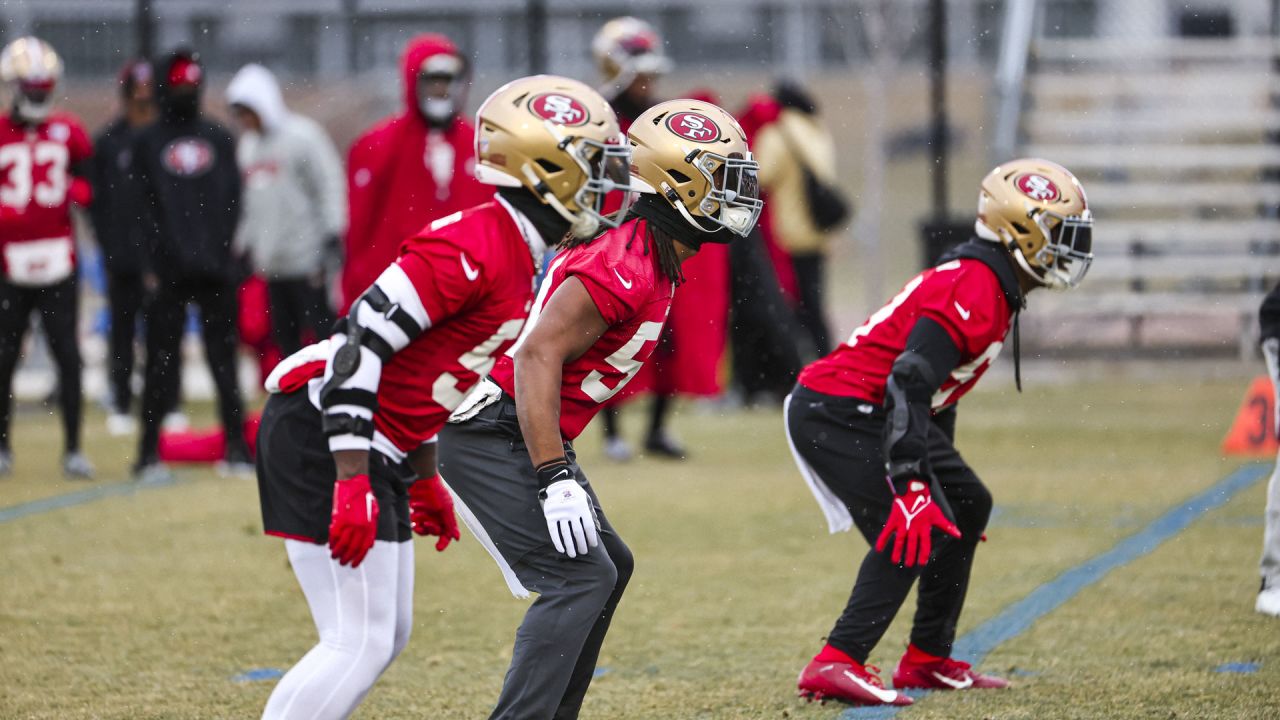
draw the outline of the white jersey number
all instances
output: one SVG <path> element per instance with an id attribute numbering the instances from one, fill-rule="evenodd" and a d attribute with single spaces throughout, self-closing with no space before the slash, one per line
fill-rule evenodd
<path id="1" fill-rule="evenodd" d="M 643 361 L 634 357 L 639 353 L 645 342 L 655 342 L 659 339 L 664 323 L 650 321 L 642 323 L 634 336 L 614 353 L 604 360 L 611 366 L 625 375 L 612 389 L 608 387 L 602 382 L 604 375 L 597 370 L 592 370 L 581 384 L 582 391 L 589 397 L 599 403 L 603 403 L 611 398 L 633 379 L 643 365 Z"/>
<path id="2" fill-rule="evenodd" d="M 458 358 L 459 365 L 483 378 L 492 368 L 496 361 L 493 355 L 505 340 L 517 339 L 525 319 L 513 319 L 504 322 L 492 336 Z M 470 387 L 464 391 L 459 388 L 459 379 L 451 373 L 445 372 L 437 378 L 432 387 L 432 399 L 445 409 L 452 411 L 461 403 Z"/>
<path id="3" fill-rule="evenodd" d="M 33 199 L 39 206 L 50 208 L 61 206 L 65 200 L 68 185 L 67 168 L 70 153 L 64 144 L 49 142 L 38 142 L 33 145 L 26 143 L 16 143 L 0 146 L 0 173 L 7 172 L 8 181 L 0 187 L 0 205 L 25 210 Z M 37 166 L 45 166 L 45 177 L 42 183 L 34 183 L 34 171 Z"/>

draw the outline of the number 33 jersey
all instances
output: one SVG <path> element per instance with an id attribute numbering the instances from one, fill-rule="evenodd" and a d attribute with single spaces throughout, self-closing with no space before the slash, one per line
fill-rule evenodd
<path id="1" fill-rule="evenodd" d="M 53 113 L 47 120 L 30 127 L 15 123 L 10 116 L 0 117 L 0 244 L 17 243 L 70 237 L 72 232 L 69 202 L 87 206 L 91 193 L 87 181 L 72 174 L 73 169 L 87 161 L 92 153 L 91 143 L 77 118 L 66 113 Z"/>
<path id="2" fill-rule="evenodd" d="M 656 254 L 650 247 L 645 220 L 634 219 L 584 245 L 567 250 L 553 260 L 524 333 L 535 325 L 539 314 L 550 298 L 571 277 L 576 277 L 583 285 L 609 328 L 582 356 L 565 363 L 562 371 L 560 433 L 566 441 L 575 439 L 604 404 L 634 378 L 655 349 L 670 308 L 675 286 L 658 267 Z M 508 394 L 515 398 L 513 349 L 499 360 L 491 374 L 492 379 Z"/>

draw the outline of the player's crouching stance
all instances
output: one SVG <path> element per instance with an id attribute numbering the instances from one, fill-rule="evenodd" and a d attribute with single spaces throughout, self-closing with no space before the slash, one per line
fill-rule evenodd
<path id="1" fill-rule="evenodd" d="M 995 168 L 982 182 L 975 230 L 978 237 L 952 250 L 934 267 L 919 274 L 833 353 L 805 368 L 786 404 L 786 430 L 800 470 L 826 515 L 832 533 L 855 526 L 873 547 L 863 559 L 848 605 L 829 634 L 828 643 L 802 671 L 798 683 L 802 695 L 861 704 L 911 704 L 901 688 L 957 689 L 1006 687 L 1007 681 L 978 673 L 950 655 L 976 549 L 993 506 L 990 493 L 953 447 L 956 402 L 979 380 L 999 352 L 1012 324 L 1015 366 L 1018 359 L 1017 319 L 1026 293 L 1040 286 L 1063 290 L 1078 285 L 1091 263 L 1091 216 L 1083 189 L 1073 175 L 1057 164 L 1025 158 Z M 896 690 L 886 689 L 866 661 L 918 579 L 918 604 L 908 648 L 892 676 Z"/>
<path id="2" fill-rule="evenodd" d="M 492 718 L 548 720 L 577 718 L 612 616 L 632 571 L 632 554 L 609 523 L 570 446 L 598 410 L 636 374 L 654 350 L 680 276 L 680 264 L 707 242 L 722 242 L 749 233 L 760 213 L 755 164 L 740 126 L 726 111 L 707 103 L 679 100 L 657 105 L 637 118 L 628 135 L 633 148 L 632 183 L 643 193 L 624 225 L 588 242 L 576 238 L 552 264 L 522 338 L 441 431 L 441 475 L 460 500 L 459 514 L 497 562 L 511 590 L 520 597 L 539 592 L 517 632 L 512 661 Z M 591 107 L 594 122 L 613 116 L 608 107 Z"/>
<path id="3" fill-rule="evenodd" d="M 598 204 L 617 185 L 625 193 L 629 152 L 611 115 L 598 115 L 608 105 L 587 86 L 564 78 L 541 76 L 514 81 L 493 93 L 477 114 L 480 177 L 502 186 L 491 201 L 437 220 L 403 244 L 398 258 L 352 306 L 343 334 L 298 352 L 273 373 L 267 388 L 280 390 L 266 404 L 259 435 L 258 476 L 265 531 L 286 539 L 286 549 L 319 631 L 320 642 L 284 676 L 267 703 L 264 718 L 347 718 L 407 642 L 412 621 L 413 553 L 410 530 L 439 536 L 438 551 L 458 536 L 451 500 L 435 473 L 435 437 L 450 412 L 518 336 L 533 299 L 535 274 L 547 245 L 585 227 L 592 232 L 601 221 Z M 572 95 L 606 122 L 588 125 L 582 116 L 552 108 L 554 99 Z M 518 163 L 525 169 L 555 167 L 554 173 L 506 175 L 504 162 Z"/>

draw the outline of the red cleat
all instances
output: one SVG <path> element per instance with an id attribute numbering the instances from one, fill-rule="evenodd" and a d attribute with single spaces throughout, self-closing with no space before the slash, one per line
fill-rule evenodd
<path id="1" fill-rule="evenodd" d="M 798 679 L 799 695 L 811 701 L 835 700 L 856 705 L 889 705 L 904 706 L 911 705 L 914 700 L 897 690 L 886 689 L 878 675 L 879 669 L 855 663 L 819 660 L 815 658 L 804 668 Z"/>
<path id="2" fill-rule="evenodd" d="M 970 664 L 949 658 L 940 658 L 925 662 L 913 661 L 910 650 L 903 656 L 893 674 L 893 683 L 896 688 L 915 688 L 939 690 L 992 689 L 1007 688 L 1010 682 L 1002 678 L 983 674 L 973 671 Z"/>

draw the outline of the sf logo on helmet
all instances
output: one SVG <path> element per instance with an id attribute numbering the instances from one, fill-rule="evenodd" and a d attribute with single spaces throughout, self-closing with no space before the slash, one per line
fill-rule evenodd
<path id="1" fill-rule="evenodd" d="M 547 93 L 535 97 L 530 104 L 530 108 L 535 115 L 560 125 L 573 126 L 585 125 L 590 116 L 585 107 L 575 99 L 566 95 L 551 93 Z"/>
<path id="2" fill-rule="evenodd" d="M 1020 176 L 1015 180 L 1015 184 L 1021 192 L 1034 200 L 1041 201 L 1055 201 L 1061 196 L 1057 185 L 1045 176 L 1033 173 L 1028 173 Z"/>
<path id="3" fill-rule="evenodd" d="M 670 116 L 667 121 L 667 127 L 675 134 L 685 139 L 701 143 L 710 143 L 719 140 L 721 136 L 720 129 L 714 121 L 702 114 L 691 112 L 679 112 Z"/>

